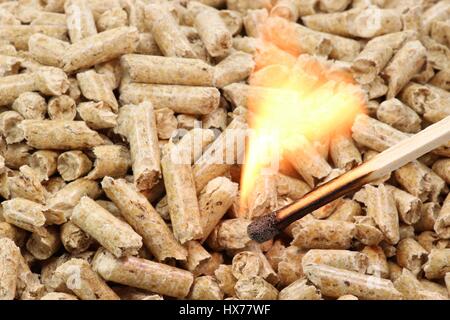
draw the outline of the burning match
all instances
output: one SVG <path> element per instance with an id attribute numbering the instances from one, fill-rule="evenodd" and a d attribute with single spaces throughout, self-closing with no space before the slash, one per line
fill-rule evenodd
<path id="1" fill-rule="evenodd" d="M 369 161 L 338 177 L 320 186 L 306 195 L 301 199 L 269 214 L 261 217 L 253 221 L 248 228 L 248 234 L 254 240 L 260 243 L 270 240 L 293 222 L 304 217 L 319 208 L 343 196 L 351 194 L 366 184 L 374 182 L 382 177 L 446 143 L 450 140 L 450 115 L 444 119 L 430 126 L 426 129 L 377 155 Z"/>

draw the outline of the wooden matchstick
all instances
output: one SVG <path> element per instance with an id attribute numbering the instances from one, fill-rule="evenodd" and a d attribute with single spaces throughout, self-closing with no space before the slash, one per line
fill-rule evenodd
<path id="1" fill-rule="evenodd" d="M 442 120 L 428 127 L 424 130 L 404 140 L 374 157 L 369 161 L 326 183 L 305 195 L 304 197 L 293 203 L 255 220 L 248 227 L 248 235 L 254 240 L 262 243 L 272 238 L 294 221 L 300 219 L 313 211 L 338 198 L 351 193 L 357 190 L 366 184 L 374 181 L 450 141 L 450 115 Z M 358 117 L 367 117 L 363 115 Z"/>

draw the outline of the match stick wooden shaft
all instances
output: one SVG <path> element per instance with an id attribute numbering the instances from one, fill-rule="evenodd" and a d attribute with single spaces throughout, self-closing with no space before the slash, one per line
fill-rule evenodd
<path id="1" fill-rule="evenodd" d="M 257 235 L 257 226 L 262 226 L 272 224 L 272 229 L 282 230 L 294 221 L 299 219 L 328 203 L 340 197 L 351 193 L 357 190 L 364 185 L 374 181 L 410 162 L 450 141 L 450 115 L 444 119 L 428 127 L 424 130 L 377 155 L 369 161 L 359 166 L 337 178 L 324 184 L 307 194 L 301 199 L 272 213 L 270 223 L 261 221 L 253 221 L 254 226 L 248 230 L 255 230 L 250 236 L 256 240 L 263 232 Z M 267 235 L 274 233 L 266 232 Z"/>

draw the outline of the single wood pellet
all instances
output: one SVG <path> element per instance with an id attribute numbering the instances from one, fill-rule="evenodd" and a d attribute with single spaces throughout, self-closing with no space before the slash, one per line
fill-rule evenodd
<path id="1" fill-rule="evenodd" d="M 247 229 L 252 220 L 302 198 L 306 193 L 450 115 L 450 1 L 284 0 L 110 0 L 50 0 L 46 1 L 0 1 L 0 249 L 0 300 L 158 300 L 165 299 L 222 300 L 255 299 L 267 300 L 450 299 L 450 142 L 350 195 L 339 198 L 286 228 L 280 236 L 260 245 L 248 238 Z M 295 136 L 296 145 L 282 154 L 278 172 L 265 168 L 243 202 L 242 176 L 246 130 L 254 124 L 253 109 L 269 102 L 283 114 L 283 104 L 298 93 L 272 85 L 292 73 L 305 74 L 318 63 L 329 66 L 335 83 L 354 83 L 363 91 L 366 109 L 347 130 L 333 132 L 313 142 L 308 136 Z"/>

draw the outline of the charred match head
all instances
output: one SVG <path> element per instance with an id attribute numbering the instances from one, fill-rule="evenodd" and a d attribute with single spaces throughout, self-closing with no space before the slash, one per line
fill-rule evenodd
<path id="1" fill-rule="evenodd" d="M 260 243 L 267 241 L 271 239 L 276 236 L 280 232 L 276 226 L 277 220 L 277 216 L 275 212 L 270 213 L 270 214 L 260 217 L 252 222 L 248 227 L 247 231 L 250 238 Z"/>

